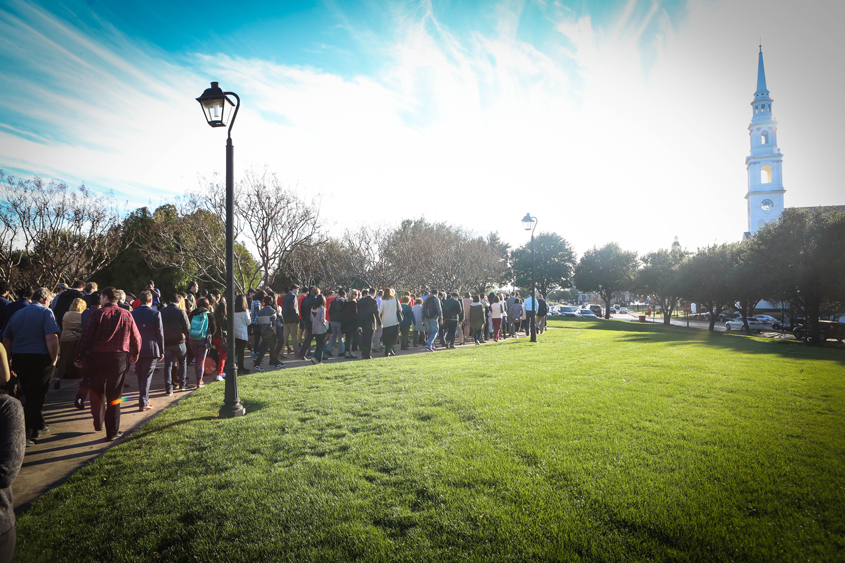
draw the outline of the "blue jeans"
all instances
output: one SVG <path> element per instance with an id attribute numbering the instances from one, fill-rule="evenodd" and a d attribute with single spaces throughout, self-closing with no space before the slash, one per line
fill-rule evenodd
<path id="1" fill-rule="evenodd" d="M 332 352 L 334 348 L 335 341 L 337 340 L 338 346 L 338 355 L 341 355 L 345 353 L 345 348 L 343 340 L 343 336 L 341 330 L 341 323 L 332 321 L 331 324 L 332 333 L 328 343 L 328 352 Z"/>
<path id="2" fill-rule="evenodd" d="M 174 345 L 166 345 L 164 352 L 164 380 L 166 393 L 172 392 L 174 383 L 172 379 L 172 371 L 175 363 L 177 367 L 176 385 L 187 386 L 187 346 L 183 343 Z"/>

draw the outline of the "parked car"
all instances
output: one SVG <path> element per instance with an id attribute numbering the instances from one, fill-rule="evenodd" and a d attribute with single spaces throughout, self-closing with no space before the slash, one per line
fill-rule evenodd
<path id="1" fill-rule="evenodd" d="M 825 321 L 819 320 L 822 340 L 834 339 L 842 342 L 845 338 L 845 324 L 832 321 Z M 794 327 L 793 332 L 794 338 L 806 341 L 810 340 L 811 329 L 808 323 Z"/>
<path id="2" fill-rule="evenodd" d="M 604 312 L 601 306 L 597 305 L 590 305 L 589 308 L 594 314 L 596 317 L 600 318 L 603 316 Z"/>
<path id="3" fill-rule="evenodd" d="M 762 322 L 753 317 L 747 319 L 748 328 L 752 331 L 762 332 L 766 327 Z M 727 321 L 725 325 L 726 330 L 729 331 L 735 329 L 742 330 L 744 325 L 741 316 L 740 318 Z"/>
<path id="4" fill-rule="evenodd" d="M 625 307 L 621 307 L 618 312 L 621 314 L 627 314 L 628 312 L 627 308 Z"/>
<path id="5" fill-rule="evenodd" d="M 563 317 L 577 317 L 581 316 L 581 311 L 578 307 L 574 306 L 563 305 L 559 307 L 559 314 Z"/>
<path id="6" fill-rule="evenodd" d="M 765 325 L 770 328 L 776 321 L 777 323 L 777 319 L 768 315 L 755 315 L 754 318 L 761 321 Z"/>
<path id="7" fill-rule="evenodd" d="M 580 309 L 580 315 L 578 315 L 582 318 L 596 319 L 598 318 L 592 310 L 588 309 Z"/>

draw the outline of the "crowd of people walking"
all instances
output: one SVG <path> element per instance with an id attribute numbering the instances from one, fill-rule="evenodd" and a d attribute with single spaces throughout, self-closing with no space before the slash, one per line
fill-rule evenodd
<path id="1" fill-rule="evenodd" d="M 78 380 L 74 404 L 79 409 L 90 408 L 95 432 L 105 431 L 106 442 L 121 438 L 120 419 L 126 378 L 133 364 L 138 383 L 138 411 L 153 409 L 150 394 L 155 369 L 162 361 L 162 388 L 166 396 L 204 386 L 204 377 L 224 380 L 229 338 L 235 338 L 235 360 L 238 374 L 284 368 L 287 357 L 320 364 L 333 357 L 348 359 L 372 359 L 375 353 L 395 357 L 397 345 L 401 351 L 421 347 L 428 353 L 460 346 L 527 335 L 532 318 L 541 334 L 548 308 L 543 298 L 522 300 L 518 292 L 481 294 L 435 291 L 397 294 L 393 288 L 365 288 L 322 292 L 320 288 L 292 285 L 278 295 L 269 286 L 237 296 L 231 310 L 219 289 L 201 290 L 196 282 L 165 300 L 151 280 L 137 296 L 111 286 L 99 291 L 97 283 L 77 280 L 70 286 L 61 283 L 57 289 L 20 287 L 14 294 L 9 284 L 0 282 L 0 417 L 9 431 L 0 436 L 0 449 L 9 460 L 0 473 L 0 517 L 8 516 L 11 506 L 11 482 L 19 469 L 24 450 L 51 430 L 41 411 L 51 384 L 58 390 L 65 379 Z M 13 512 L 11 529 L 0 529 L 0 553 L 14 543 Z M 233 315 L 234 334 L 227 334 L 229 312 Z M 190 384 L 188 370 L 192 363 L 195 380 Z M 269 356 L 268 368 L 262 367 L 265 356 Z"/>

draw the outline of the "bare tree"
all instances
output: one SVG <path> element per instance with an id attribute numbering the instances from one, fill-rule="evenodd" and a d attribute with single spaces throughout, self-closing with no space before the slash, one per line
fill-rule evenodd
<path id="1" fill-rule="evenodd" d="M 299 248 L 310 248 L 325 241 L 320 233 L 319 224 L 319 201 L 305 202 L 294 191 L 283 186 L 276 175 L 265 169 L 261 174 L 248 169 L 239 185 L 236 199 L 235 212 L 248 245 L 255 250 L 260 268 L 263 273 L 263 285 L 272 283 L 294 251 Z"/>
<path id="2" fill-rule="evenodd" d="M 0 172 L 0 221 L 3 237 L 1 255 L 3 274 L 13 277 L 13 268 L 20 268 L 24 262 L 28 265 L 26 273 L 18 272 L 18 276 L 35 285 L 53 286 L 62 280 L 69 281 L 76 278 L 88 278 L 105 266 L 131 242 L 121 235 L 119 209 L 111 198 L 88 190 L 84 184 L 75 190 L 61 182 L 51 181 L 46 184 L 38 177 L 28 180 L 17 180 Z"/>

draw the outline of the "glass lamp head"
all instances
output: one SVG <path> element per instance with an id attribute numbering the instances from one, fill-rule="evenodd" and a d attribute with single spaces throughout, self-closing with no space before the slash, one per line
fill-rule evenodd
<path id="1" fill-rule="evenodd" d="M 212 127 L 224 127 L 228 125 L 235 107 L 219 86 L 219 82 L 211 82 L 211 87 L 205 90 L 201 96 L 196 99 L 200 104 L 207 122 Z"/>
<path id="2" fill-rule="evenodd" d="M 526 231 L 527 230 L 531 230 L 535 221 L 535 219 L 530 216 L 530 213 L 527 213 L 525 217 L 522 220 L 523 225 Z"/>

